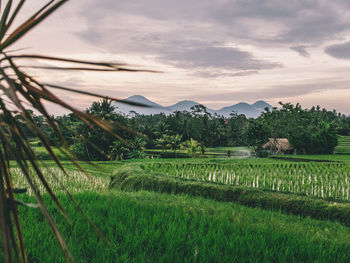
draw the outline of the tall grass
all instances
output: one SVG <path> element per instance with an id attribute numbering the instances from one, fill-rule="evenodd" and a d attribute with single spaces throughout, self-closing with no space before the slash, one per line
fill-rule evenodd
<path id="1" fill-rule="evenodd" d="M 53 215 L 75 257 L 81 262 L 349 262 L 350 258 L 350 229 L 339 224 L 285 215 L 275 212 L 244 207 L 230 203 L 222 203 L 205 199 L 186 196 L 176 196 L 146 192 L 130 193 L 119 192 L 99 193 L 84 192 L 74 195 L 88 216 L 92 218 L 112 244 L 109 245 L 97 237 L 86 225 L 84 220 L 76 211 L 66 196 L 58 196 L 73 220 L 71 227 L 64 223 L 63 217 L 56 212 L 53 205 L 49 204 L 49 210 Z M 44 219 L 37 210 L 21 208 L 20 212 L 26 219 L 23 223 L 25 241 L 28 245 L 28 257 L 30 262 L 63 262 L 64 260 L 54 239 L 47 225 L 42 223 Z M 33 199 L 28 197 L 27 202 Z"/>
<path id="2" fill-rule="evenodd" d="M 48 168 L 42 169 L 44 175 L 47 181 L 50 185 L 52 190 L 56 192 L 63 192 L 68 191 L 74 193 L 86 191 L 97 191 L 106 190 L 109 183 L 109 178 L 105 177 L 89 176 L 84 173 L 80 171 L 75 170 L 64 173 L 61 169 L 52 167 Z M 12 168 L 11 171 L 13 178 L 13 183 L 16 188 L 26 188 L 27 186 L 22 170 L 18 168 Z M 41 194 L 46 192 L 45 188 L 40 184 L 40 180 L 33 175 L 33 171 L 30 172 L 33 180 Z M 33 196 L 34 194 L 31 188 L 28 188 L 28 195 Z"/>

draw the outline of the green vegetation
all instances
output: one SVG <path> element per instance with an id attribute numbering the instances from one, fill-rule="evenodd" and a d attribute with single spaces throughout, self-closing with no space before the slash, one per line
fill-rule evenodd
<path id="1" fill-rule="evenodd" d="M 350 155 L 345 155 L 326 154 L 322 154 L 320 155 L 282 155 L 277 157 L 279 158 L 275 158 L 278 156 L 273 156 L 271 157 L 277 160 L 277 159 L 289 161 L 293 161 L 297 162 L 304 161 L 315 161 L 334 162 L 338 162 L 349 163 L 350 161 Z"/>
<path id="2" fill-rule="evenodd" d="M 262 145 L 269 138 L 287 138 L 299 154 L 330 154 L 338 144 L 337 134 L 342 136 L 336 153 L 348 153 L 349 117 L 317 107 L 306 110 L 297 105 L 281 104 L 281 108 L 266 109 L 258 119 L 249 119 L 232 111 L 230 119 L 208 113 L 203 105 L 194 105 L 189 112 L 176 112 L 167 116 L 163 114 L 126 116 L 117 114 L 110 100 L 104 96 L 43 82 L 25 73 L 27 69 L 109 71 L 140 71 L 123 64 L 99 63 L 39 55 L 20 54 L 14 44 L 49 16 L 68 0 L 49 1 L 25 20 L 18 21 L 24 1 L 8 0 L 0 12 L 0 52 L 2 56 L 0 70 L 2 95 L 0 99 L 0 199 L 1 259 L 7 262 L 47 262 L 74 261 L 68 246 L 79 262 L 226 262 L 230 261 L 267 262 L 349 262 L 350 234 L 349 226 L 349 163 L 299 164 L 274 159 L 238 161 L 234 163 L 227 160 L 211 161 L 196 161 L 195 157 L 204 155 L 208 148 L 249 146 L 258 155 Z M 102 169 L 91 164 L 85 166 L 95 177 L 91 178 L 77 170 L 79 166 L 60 162 L 72 158 L 93 161 L 143 159 L 145 149 L 161 148 L 163 157 L 170 157 L 165 150 L 170 150 L 176 159 L 180 148 L 195 160 L 181 163 L 176 160 L 164 162 L 142 161 L 144 169 L 127 168 L 115 176 L 111 184 L 120 189 L 129 191 L 145 189 L 167 193 L 163 194 L 149 192 L 129 193 L 107 190 L 110 172 L 124 163 L 119 162 L 109 163 Z M 51 88 L 102 98 L 83 112 L 72 107 L 51 92 Z M 63 116 L 51 116 L 45 107 L 47 102 L 61 106 L 73 113 Z M 96 235 L 94 225 L 82 215 L 81 210 L 87 214 L 104 233 L 104 237 Z M 279 213 L 270 209 L 321 219 L 322 221 Z M 22 60 L 41 60 L 37 67 L 27 63 L 21 64 Z M 315 197 L 344 201 L 338 205 Z M 259 207 L 267 210 L 253 209 L 230 202 Z M 58 63 L 47 66 L 44 60 Z M 290 193 L 299 193 L 311 196 L 298 196 Z M 40 163 L 38 159 L 54 161 Z M 30 187 L 25 194 L 21 188 Z M 163 176 L 149 175 L 155 172 Z M 64 66 L 63 61 L 71 65 Z M 340 221 L 330 222 L 325 219 Z"/>
<path id="3" fill-rule="evenodd" d="M 334 153 L 337 154 L 350 154 L 350 136 L 339 136 L 338 139 L 338 146 L 335 148 Z"/>
<path id="4" fill-rule="evenodd" d="M 318 197 L 326 199 L 341 200 L 350 200 L 350 191 L 349 176 L 350 166 L 342 163 L 316 163 L 312 162 L 308 163 L 301 162 L 297 163 L 286 162 L 276 163 L 268 163 L 232 162 L 231 164 L 203 163 L 171 162 L 173 163 L 160 162 L 144 163 L 145 170 L 168 176 L 172 176 L 206 182 L 211 182 L 256 188 L 266 189 L 275 191 L 295 193 Z"/>
<path id="5" fill-rule="evenodd" d="M 37 192 L 44 195 L 50 211 L 61 230 L 74 256 L 82 262 L 148 262 L 161 261 L 210 262 L 214 261 L 289 262 L 327 262 L 331 260 L 346 262 L 350 260 L 348 255 L 350 226 L 350 186 L 349 181 L 350 155 L 286 155 L 267 158 L 251 158 L 268 138 L 288 137 L 298 152 L 307 153 L 331 153 L 336 144 L 336 131 L 346 133 L 347 117 L 319 109 L 303 110 L 298 106 L 286 104 L 279 110 L 266 111 L 259 119 L 249 119 L 233 114 L 231 119 L 225 120 L 219 116 L 212 116 L 200 107 L 196 107 L 192 112 L 178 112 L 172 115 L 136 116 L 132 118 L 116 114 L 109 100 L 94 103 L 86 112 L 106 121 L 113 131 L 121 135 L 125 140 L 118 140 L 100 127 L 92 129 L 73 115 L 63 116 L 55 118 L 69 147 L 80 159 L 94 161 L 82 166 L 92 177 L 86 175 L 70 162 L 64 160 L 68 158 L 60 152 L 62 143 L 48 125 L 39 122 L 41 129 L 49 139 L 53 152 L 58 156 L 69 173 L 65 175 L 62 170 L 52 167 L 56 162 L 42 161 L 42 170 L 53 191 L 57 194 L 73 222 L 70 226 L 54 207 L 40 181 L 31 169 L 29 175 L 38 187 Z M 43 219 L 38 209 L 21 207 L 20 212 L 25 218 L 23 225 L 29 260 L 37 262 L 59 262 L 63 259 L 47 225 L 34 223 Z M 103 241 L 66 195 L 66 190 L 70 191 L 83 210 L 104 233 L 109 242 Z M 16 188 L 26 188 L 23 171 L 11 162 L 11 174 Z M 31 144 L 37 157 L 43 161 L 51 158 L 41 143 L 32 139 Z M 19 202 L 34 203 L 33 191 L 29 188 L 27 193 L 18 195 Z M 308 123 L 302 134 L 298 131 L 305 124 L 299 121 L 298 116 Z M 347 136 L 343 136 L 338 149 L 344 148 Z M 119 170 L 110 183 L 110 177 L 115 169 Z M 31 139 L 31 130 L 25 130 L 26 135 Z M 36 239 L 37 232 L 44 244 Z M 246 158 L 227 158 L 232 156 L 241 156 Z"/>
<path id="6" fill-rule="evenodd" d="M 235 186 L 235 187 L 210 183 L 206 183 L 191 181 L 185 179 L 149 174 L 137 165 L 120 167 L 114 174 L 111 181 L 110 188 L 114 188 L 128 191 L 135 191 L 144 190 L 153 191 L 171 194 L 188 194 L 194 196 L 200 196 L 213 199 L 219 201 L 230 201 L 249 206 L 258 207 L 276 210 L 303 216 L 308 216 L 319 219 L 326 219 L 338 221 L 350 226 L 350 204 L 346 204 L 332 203 L 303 196 L 299 196 L 291 194 L 284 194 L 268 191 L 264 191 L 252 188 Z"/>
<path id="7" fill-rule="evenodd" d="M 346 262 L 350 260 L 349 252 L 350 246 L 349 239 L 350 229 L 337 223 L 301 218 L 263 210 L 244 207 L 231 203 L 222 203 L 205 199 L 185 196 L 175 196 L 145 192 L 133 193 L 116 192 L 99 194 L 89 192 L 73 195 L 88 216 L 93 220 L 110 242 L 109 244 L 99 238 L 88 225 L 66 196 L 60 196 L 61 201 L 73 221 L 72 225 L 67 224 L 62 216 L 49 204 L 49 209 L 55 219 L 75 257 L 81 262 L 229 262 L 234 261 L 243 262 L 316 262 Z M 37 224 L 44 219 L 36 209 L 21 208 L 20 213 L 26 219 L 23 223 L 24 234 L 30 262 L 64 262 L 63 257 L 46 224 Z"/>
<path id="8" fill-rule="evenodd" d="M 145 115 L 134 114 L 127 116 L 118 114 L 111 101 L 105 99 L 94 103 L 85 111 L 107 122 L 113 131 L 124 140 L 117 139 L 112 135 L 101 128 L 93 127 L 85 123 L 72 114 L 56 117 L 56 121 L 64 138 L 71 149 L 81 160 L 97 161 L 108 160 L 118 160 L 138 158 L 145 158 L 143 152 L 147 152 L 152 156 L 166 158 L 208 156 L 207 152 L 217 148 L 240 147 L 245 147 L 249 146 L 249 150 L 240 152 L 241 156 L 248 156 L 254 150 L 258 156 L 264 157 L 267 153 L 261 151 L 262 145 L 272 138 L 287 138 L 298 154 L 327 154 L 332 153 L 337 145 L 337 134 L 347 135 L 350 122 L 350 118 L 332 111 L 328 111 L 319 107 L 314 107 L 310 109 L 302 109 L 300 105 L 281 104 L 281 108 L 266 109 L 258 119 L 248 119 L 243 115 L 232 113 L 229 119 L 208 113 L 205 107 L 196 105 L 189 111 L 177 112 L 167 115 L 163 114 Z M 61 146 L 62 142 L 53 129 L 42 121 L 38 121 L 41 130 L 45 133 L 52 145 Z M 342 141 L 343 136 L 339 138 L 343 146 L 346 142 Z M 31 131 L 27 129 L 27 135 L 31 137 Z M 337 151 L 341 152 L 343 148 L 339 146 Z M 40 116 L 33 116 L 39 120 Z"/>
<path id="9" fill-rule="evenodd" d="M 331 261 L 348 262 L 350 245 L 349 208 L 349 202 L 331 202 L 306 196 L 262 190 L 250 187 L 223 185 L 217 175 L 211 182 L 202 182 L 197 173 L 205 172 L 234 171 L 247 180 L 260 171 L 267 174 L 273 172 L 287 176 L 288 172 L 305 173 L 312 171 L 319 176 L 328 174 L 334 178 L 338 173 L 347 169 L 348 163 L 333 163 L 293 162 L 269 158 L 261 159 L 200 159 L 192 158 L 188 159 L 153 159 L 84 163 L 83 168 L 92 174 L 90 179 L 69 162 L 62 163 L 69 172 L 69 177 L 65 176 L 48 161 L 43 162 L 45 176 L 58 196 L 72 221 L 71 225 L 63 218 L 47 195 L 44 196 L 50 212 L 53 216 L 74 256 L 80 262 L 225 262 L 229 261 L 246 262 L 327 262 Z M 39 210 L 34 208 L 20 207 L 20 215 L 26 219 L 22 221 L 29 262 L 64 262 L 64 258 L 56 241 L 53 237 L 48 226 L 42 223 L 44 219 Z M 64 193 L 64 189 L 68 189 L 81 207 L 102 232 L 109 243 L 101 239 Z M 23 174 L 16 168 L 12 168 L 15 187 L 24 188 Z M 20 201 L 31 203 L 35 202 L 31 192 L 16 196 Z M 115 171 L 114 187 L 117 190 L 108 190 L 111 173 Z M 173 173 L 177 171 L 184 176 L 176 177 Z"/>

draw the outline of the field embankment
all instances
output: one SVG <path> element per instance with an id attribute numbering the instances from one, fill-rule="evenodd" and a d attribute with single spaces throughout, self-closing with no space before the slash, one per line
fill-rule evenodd
<path id="1" fill-rule="evenodd" d="M 350 226 L 350 203 L 335 203 L 300 195 L 281 193 L 246 187 L 226 185 L 193 181 L 181 178 L 148 174 L 138 166 L 127 166 L 119 168 L 112 178 L 110 188 L 118 189 L 126 191 L 137 191 L 144 190 L 172 194 L 186 194 L 194 196 L 199 196 L 212 199 L 217 201 L 232 202 L 247 206 L 274 210 L 301 216 L 308 216 L 317 219 L 338 221 L 346 225 Z"/>
<path id="2" fill-rule="evenodd" d="M 336 221 L 312 219 L 311 215 L 284 211 L 277 202 L 283 201 L 293 210 L 295 200 L 299 200 L 297 204 L 302 212 L 310 205 L 310 210 L 316 214 L 323 209 L 328 211 L 324 204 L 335 204 L 303 195 L 278 193 L 258 188 L 257 182 L 262 188 L 265 175 L 265 189 L 276 188 L 283 192 L 284 187 L 303 186 L 306 193 L 314 194 L 325 185 L 333 185 L 328 194 L 334 197 L 343 192 L 341 186 L 348 174 L 347 163 L 296 163 L 267 159 L 224 159 L 150 160 L 119 162 L 97 162 L 93 164 L 83 164 L 84 168 L 92 174 L 92 178 L 88 178 L 70 164 L 64 163 L 70 175 L 66 176 L 46 160 L 43 164 L 45 176 L 53 187 L 73 224 L 68 224 L 44 192 L 44 198 L 53 217 L 78 262 L 350 262 L 350 227 Z M 21 206 L 20 211 L 24 236 L 29 262 L 65 262 L 60 249 L 39 209 L 29 208 Z M 133 178 L 128 172 L 119 177 L 118 187 L 124 183 L 126 191 L 116 190 L 108 191 L 111 172 L 125 164 L 136 165 L 137 161 L 146 169 Z M 134 191 L 140 184 L 136 180 L 143 180 L 141 186 L 150 184 L 149 177 L 154 173 L 161 174 L 153 184 L 160 188 L 159 181 L 174 182 L 171 187 L 194 191 L 197 196 L 174 191 L 158 193 L 153 190 Z M 109 244 L 99 237 L 65 194 L 63 189 L 68 189 L 72 194 L 88 217 L 95 223 L 109 241 Z M 15 187 L 24 187 L 23 175 L 18 169 L 12 168 Z M 34 197 L 29 192 L 15 196 L 21 201 L 35 203 Z M 242 201 L 243 206 L 238 202 L 226 202 L 227 196 L 233 196 Z M 303 173 L 310 173 L 314 176 L 302 183 Z M 333 217 L 342 215 L 343 211 L 329 210 Z M 230 182 L 230 175 L 234 183 L 238 183 L 242 186 L 223 185 Z M 344 201 L 334 206 L 339 209 L 350 202 Z M 287 184 L 288 179 L 299 178 L 300 181 Z M 229 195 L 230 191 L 221 191 L 224 189 L 239 189 Z M 214 198 L 200 194 L 208 191 Z M 333 219 L 326 214 L 321 219 Z M 322 201 L 314 206 L 311 201 Z M 264 208 L 262 203 L 271 205 Z"/>

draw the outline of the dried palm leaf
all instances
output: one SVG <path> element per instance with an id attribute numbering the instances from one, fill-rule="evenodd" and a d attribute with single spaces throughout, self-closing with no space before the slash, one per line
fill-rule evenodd
<path id="1" fill-rule="evenodd" d="M 27 262 L 26 253 L 18 213 L 17 204 L 32 207 L 38 206 L 41 210 L 59 243 L 67 261 L 71 263 L 74 259 L 52 217 L 47 209 L 36 184 L 34 183 L 32 171 L 37 176 L 49 195 L 63 215 L 69 220 L 67 214 L 46 180 L 36 155 L 32 149 L 27 137 L 22 129 L 23 124 L 31 129 L 59 168 L 66 174 L 64 167 L 30 113 L 27 108 L 35 109 L 45 118 L 48 124 L 52 127 L 63 143 L 60 149 L 79 169 L 83 170 L 70 151 L 56 123 L 45 108 L 45 102 L 52 102 L 69 110 L 89 126 L 94 128 L 98 127 L 118 137 L 113 131 L 111 123 L 99 119 L 73 107 L 58 97 L 47 88 L 51 88 L 103 98 L 107 98 L 106 96 L 52 84 L 43 84 L 25 72 L 26 67 L 54 70 L 112 71 L 110 72 L 125 71 L 136 72 L 145 70 L 133 68 L 125 64 L 98 62 L 92 62 L 80 60 L 29 54 L 13 55 L 13 50 L 9 50 L 15 43 L 60 7 L 68 0 L 51 0 L 10 33 L 10 29 L 24 4 L 26 0 L 19 0 L 16 5 L 12 0 L 7 0 L 4 10 L 0 10 L 1 17 L 0 24 L 0 162 L 0 224 L 2 245 L 4 252 L 4 258 L 6 262 Z M 38 204 L 26 204 L 16 199 L 15 195 L 22 190 L 14 189 L 10 166 L 10 155 L 14 157 L 35 197 Z M 25 60 L 48 60 L 78 65 L 77 66 L 55 67 L 43 66 L 21 66 L 16 63 Z M 108 98 L 120 102 L 136 106 L 147 106 L 142 104 L 125 101 L 117 98 Z M 17 116 L 21 117 L 22 123 L 19 123 Z M 73 196 L 67 193 L 73 200 Z M 99 234 L 98 228 L 94 227 Z M 0 0 L 0 9 L 2 4 Z"/>

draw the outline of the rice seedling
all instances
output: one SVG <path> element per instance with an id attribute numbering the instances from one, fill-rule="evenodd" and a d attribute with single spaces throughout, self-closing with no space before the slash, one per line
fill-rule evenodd
<path id="1" fill-rule="evenodd" d="M 349 182 L 350 178 L 350 165 L 341 163 L 294 163 L 288 162 L 259 164 L 253 163 L 240 163 L 228 164 L 206 163 L 166 163 L 148 163 L 144 165 L 146 170 L 155 172 L 164 175 L 168 175 L 201 181 L 225 184 L 246 186 L 256 188 L 268 189 L 275 191 L 297 193 L 322 198 L 349 201 L 350 187 Z"/>
<path id="2" fill-rule="evenodd" d="M 105 177 L 94 177 L 88 176 L 84 173 L 80 171 L 69 171 L 67 174 L 63 173 L 61 169 L 57 168 L 46 168 L 42 170 L 47 181 L 50 185 L 53 191 L 57 192 L 55 193 L 68 191 L 71 193 L 75 193 L 87 191 L 102 191 L 106 189 L 109 183 L 109 179 Z M 17 168 L 13 168 L 11 171 L 13 178 L 13 183 L 16 188 L 26 188 L 27 186 L 24 175 L 21 169 Z M 33 170 L 30 173 L 41 194 L 46 192 L 45 188 L 41 185 L 39 179 L 33 176 Z M 33 190 L 29 188 L 27 192 L 30 196 L 34 196 Z"/>

